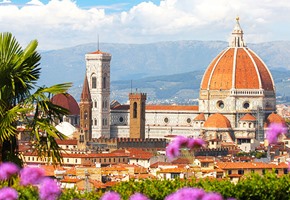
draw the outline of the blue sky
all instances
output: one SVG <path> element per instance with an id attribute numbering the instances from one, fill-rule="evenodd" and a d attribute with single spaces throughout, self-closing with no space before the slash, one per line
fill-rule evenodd
<path id="1" fill-rule="evenodd" d="M 245 33 L 244 38 L 247 43 L 256 43 L 270 41 L 285 40 L 290 41 L 290 28 L 289 24 L 290 18 L 290 0 L 284 0 L 166 0 L 149 0 L 145 1 L 139 0 L 79 0 L 75 1 L 69 0 L 0 0 L 0 30 L 3 32 L 12 32 L 20 42 L 24 45 L 33 39 L 39 40 L 39 49 L 44 50 L 64 48 L 86 43 L 96 42 L 99 34 L 101 42 L 120 43 L 148 43 L 162 41 L 191 40 L 218 40 L 227 41 L 234 26 L 236 16 L 240 16 L 240 23 Z"/>

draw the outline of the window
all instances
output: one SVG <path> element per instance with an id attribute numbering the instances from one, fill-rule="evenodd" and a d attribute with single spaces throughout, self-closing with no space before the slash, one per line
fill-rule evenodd
<path id="1" fill-rule="evenodd" d="M 103 89 L 107 88 L 106 87 L 106 77 L 103 77 Z M 106 76 L 106 74 L 103 75 Z"/>
<path id="2" fill-rule="evenodd" d="M 95 83 L 97 83 L 96 78 L 95 76 L 92 76 L 92 88 L 95 89 L 97 84 Z"/>
<path id="3" fill-rule="evenodd" d="M 191 123 L 191 119 L 189 118 L 187 118 L 187 123 L 191 124 L 189 123 Z"/>
<path id="4" fill-rule="evenodd" d="M 94 102 L 94 107 L 97 108 L 97 101 Z"/>
<path id="5" fill-rule="evenodd" d="M 69 159 L 67 159 L 68 164 L 69 163 Z"/>
<path id="6" fill-rule="evenodd" d="M 232 174 L 232 170 L 228 170 L 228 175 L 231 175 Z"/>
<path id="7" fill-rule="evenodd" d="M 239 168 L 238 173 L 239 175 L 243 175 L 244 174 L 244 170 L 240 169 Z"/>
<path id="8" fill-rule="evenodd" d="M 164 122 L 167 123 L 169 122 L 169 120 L 166 116 L 166 118 L 164 118 Z"/>
<path id="9" fill-rule="evenodd" d="M 284 173 L 284 174 L 288 174 L 288 169 L 286 168 L 283 169 Z"/>
<path id="10" fill-rule="evenodd" d="M 178 173 L 171 173 L 171 179 L 174 179 L 180 177 L 180 174 Z"/>
<path id="11" fill-rule="evenodd" d="M 119 120 L 119 122 L 123 122 L 124 121 L 123 117 L 120 117 Z"/>
<path id="12" fill-rule="evenodd" d="M 86 110 L 84 113 L 84 119 L 86 120 L 88 118 L 88 114 Z"/>
<path id="13" fill-rule="evenodd" d="M 133 104 L 133 118 L 137 118 L 137 104 L 135 101 Z"/>
<path id="14" fill-rule="evenodd" d="M 217 103 L 217 107 L 221 109 L 225 108 L 224 107 L 224 102 L 222 101 L 218 101 Z"/>
<path id="15" fill-rule="evenodd" d="M 245 102 L 243 105 L 243 108 L 248 109 L 250 106 L 249 102 Z"/>
<path id="16" fill-rule="evenodd" d="M 97 123 L 97 119 L 94 119 L 94 124 L 96 127 Z"/>
<path id="17" fill-rule="evenodd" d="M 75 159 L 75 163 L 77 163 L 77 159 Z"/>

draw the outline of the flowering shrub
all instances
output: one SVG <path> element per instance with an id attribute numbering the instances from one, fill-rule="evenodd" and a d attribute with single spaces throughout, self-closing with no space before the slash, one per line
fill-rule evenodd
<path id="1" fill-rule="evenodd" d="M 267 131 L 266 132 L 266 139 L 268 140 L 269 144 L 276 144 L 278 141 L 278 137 L 283 134 L 287 133 L 287 126 L 286 128 L 283 124 L 279 123 L 271 123 L 269 126 Z"/>
<path id="2" fill-rule="evenodd" d="M 53 179 L 44 177 L 44 172 L 41 168 L 36 168 L 26 167 L 20 170 L 18 166 L 13 163 L 4 163 L 0 164 L 0 178 L 1 182 L 0 189 L 0 200 L 6 200 L 27 199 L 55 200 L 58 198 L 61 192 L 61 189 Z M 36 194 L 40 194 L 36 196 Z"/>
<path id="3" fill-rule="evenodd" d="M 176 136 L 172 142 L 167 146 L 166 151 L 166 156 L 167 156 L 169 160 L 171 160 L 179 156 L 180 154 L 180 149 L 183 147 L 187 148 L 189 150 L 196 148 L 200 148 L 200 147 L 204 146 L 205 143 L 204 140 L 203 140 L 199 138 L 189 138 L 182 136 Z"/>

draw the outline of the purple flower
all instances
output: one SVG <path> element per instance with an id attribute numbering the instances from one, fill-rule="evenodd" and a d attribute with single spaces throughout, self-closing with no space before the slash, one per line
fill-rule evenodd
<path id="1" fill-rule="evenodd" d="M 178 143 L 175 143 L 173 142 L 169 144 L 166 148 L 166 155 L 170 161 L 171 160 L 172 160 L 176 157 L 180 155 L 180 145 L 179 147 Z"/>
<path id="2" fill-rule="evenodd" d="M 17 200 L 18 198 L 18 194 L 16 190 L 12 188 L 8 187 L 3 187 L 5 188 L 0 189 L 0 200 Z"/>
<path id="3" fill-rule="evenodd" d="M 31 185 L 38 184 L 44 176 L 45 174 L 43 169 L 35 167 L 25 167 L 27 168 L 23 168 L 20 172 L 20 184 L 25 186 L 26 185 L 33 184 Z"/>
<path id="4" fill-rule="evenodd" d="M 176 136 L 173 141 L 173 143 L 175 143 L 181 147 L 182 146 L 186 146 L 188 141 L 188 138 L 183 136 Z"/>
<path id="5" fill-rule="evenodd" d="M 184 200 L 188 199 L 195 200 L 202 200 L 202 199 L 205 195 L 206 194 L 204 190 L 197 188 L 182 188 L 180 189 L 174 193 L 171 194 L 166 197 L 165 200 Z"/>
<path id="6" fill-rule="evenodd" d="M 59 196 L 61 194 L 61 190 L 57 183 L 57 182 L 50 178 L 44 178 L 41 183 L 39 187 L 39 195 L 42 200 L 56 200 Z"/>
<path id="7" fill-rule="evenodd" d="M 9 179 L 12 175 L 17 173 L 19 171 L 19 167 L 15 164 L 10 162 L 5 162 L 0 165 L 0 180 L 5 180 Z"/>
<path id="8" fill-rule="evenodd" d="M 279 135 L 284 134 L 287 132 L 287 128 L 281 123 L 271 123 L 269 126 L 267 131 L 266 132 L 266 139 L 268 140 L 269 144 L 276 144 L 278 140 Z"/>
<path id="9" fill-rule="evenodd" d="M 193 148 L 197 148 L 202 147 L 205 143 L 203 139 L 197 138 L 191 138 L 188 140 L 187 147 L 191 149 Z"/>
<path id="10" fill-rule="evenodd" d="M 204 200 L 223 200 L 223 197 L 218 193 L 208 193 L 201 199 Z"/>
<path id="11" fill-rule="evenodd" d="M 150 199 L 146 196 L 140 193 L 135 193 L 128 199 L 131 200 L 148 200 Z"/>
<path id="12" fill-rule="evenodd" d="M 110 191 L 111 192 L 106 192 L 101 198 L 100 200 L 121 200 L 121 199 L 120 195 L 116 192 Z"/>

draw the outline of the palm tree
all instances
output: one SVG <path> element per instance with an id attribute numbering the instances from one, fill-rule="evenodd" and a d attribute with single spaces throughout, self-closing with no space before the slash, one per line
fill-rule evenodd
<path id="1" fill-rule="evenodd" d="M 56 130 L 52 123 L 53 119 L 67 113 L 67 110 L 51 103 L 49 98 L 53 95 L 66 92 L 71 85 L 70 83 L 60 84 L 49 87 L 37 87 L 37 81 L 40 75 L 40 62 L 41 56 L 36 50 L 38 43 L 36 40 L 30 42 L 24 50 L 10 33 L 0 33 L 0 151 L 1 156 L 0 161 L 11 161 L 20 165 L 22 164 L 17 147 L 17 122 L 23 120 L 26 124 L 26 128 L 30 130 L 31 134 L 32 143 L 40 158 L 46 157 L 51 158 L 50 162 L 56 163 L 62 161 L 60 152 L 60 148 L 54 139 L 59 138 L 63 140 L 64 136 Z M 33 113 L 33 117 L 28 117 L 27 112 Z M 31 93 L 32 90 L 37 90 L 33 93 Z"/>

